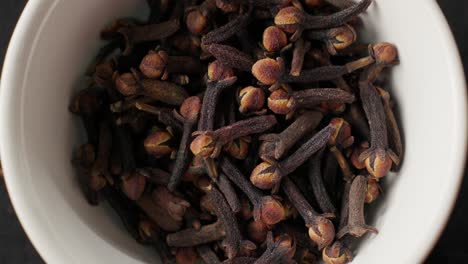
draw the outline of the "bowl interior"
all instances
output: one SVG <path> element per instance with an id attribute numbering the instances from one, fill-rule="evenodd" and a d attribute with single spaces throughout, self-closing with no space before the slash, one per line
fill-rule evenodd
<path id="1" fill-rule="evenodd" d="M 3 74 L 1 101 L 2 114 L 1 151 L 9 191 L 20 219 L 31 239 L 47 263 L 61 263 L 65 260 L 71 263 L 139 263 L 154 263 L 155 253 L 136 244 L 125 232 L 116 215 L 106 206 L 94 207 L 88 206 L 77 183 L 75 172 L 70 162 L 71 152 L 82 140 L 79 120 L 67 112 L 72 94 L 84 86 L 82 75 L 101 43 L 98 38 L 100 29 L 115 18 L 130 15 L 142 16 L 146 13 L 144 0 L 59 1 L 44 0 L 30 2 L 19 24 L 11 45 Z M 422 260 L 443 226 L 457 192 L 465 155 L 466 112 L 464 82 L 457 51 L 445 22 L 433 1 L 380 0 L 373 3 L 368 13 L 364 17 L 366 38 L 373 42 L 384 41 L 395 43 L 399 48 L 401 64 L 393 69 L 389 86 L 398 105 L 406 143 L 405 162 L 400 172 L 385 179 L 384 197 L 372 210 L 372 222 L 380 231 L 379 235 L 366 238 L 361 244 L 354 263 L 415 263 Z M 417 20 L 413 19 L 416 13 L 421 13 Z"/>

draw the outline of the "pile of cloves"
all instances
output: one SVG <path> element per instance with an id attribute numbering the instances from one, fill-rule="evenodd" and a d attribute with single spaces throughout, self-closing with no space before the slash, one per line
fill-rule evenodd
<path id="1" fill-rule="evenodd" d="M 155 248 L 164 263 L 255 263 L 316 263 L 321 258 L 327 263 L 340 264 L 352 261 L 351 241 L 368 233 L 378 233 L 377 229 L 366 223 L 365 207 L 378 199 L 381 192 L 379 181 L 391 171 L 397 171 L 404 153 L 394 105 L 381 74 L 385 69 L 398 63 L 397 48 L 389 43 L 366 44 L 357 42 L 356 29 L 362 24 L 359 15 L 367 10 L 372 0 L 173 0 L 147 0 L 152 13 L 148 20 L 120 19 L 102 30 L 102 39 L 108 41 L 88 69 L 89 85 L 74 96 L 69 111 L 81 117 L 88 140 L 76 149 L 72 161 L 79 172 L 79 181 L 90 204 L 106 201 L 114 209 L 129 233 L 138 243 Z"/>

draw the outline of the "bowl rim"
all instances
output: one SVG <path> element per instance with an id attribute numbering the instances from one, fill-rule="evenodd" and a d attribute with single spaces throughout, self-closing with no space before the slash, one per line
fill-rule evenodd
<path id="1" fill-rule="evenodd" d="M 0 126 L 4 128 L 0 130 L 0 150 L 6 186 L 13 206 L 20 222 L 25 232 L 37 251 L 46 262 L 53 263 L 59 263 L 63 261 L 63 253 L 60 253 L 56 243 L 45 239 L 47 232 L 40 229 L 47 225 L 38 224 L 45 220 L 29 217 L 33 214 L 28 211 L 28 201 L 21 194 L 21 187 L 18 183 L 16 177 L 21 170 L 21 164 L 16 161 L 21 157 L 21 153 L 15 146 L 14 142 L 18 142 L 21 125 L 13 114 L 20 108 L 18 90 L 22 90 L 25 84 L 22 77 L 22 70 L 26 69 L 30 62 L 31 53 L 35 45 L 43 23 L 60 0 L 42 0 L 40 1 L 29 1 L 26 5 L 17 24 L 8 47 L 1 76 L 3 79 L 0 83 Z M 465 164 L 467 153 L 467 136 L 468 126 L 466 118 L 468 106 L 465 77 L 462 63 L 458 48 L 449 26 L 437 2 L 433 0 L 427 0 L 426 3 L 435 17 L 438 18 L 434 22 L 447 42 L 446 56 L 449 63 L 452 85 L 457 101 L 454 105 L 457 115 L 454 119 L 458 121 L 458 126 L 454 134 L 456 139 L 461 143 L 455 148 L 452 167 L 455 173 L 449 186 L 446 190 L 445 201 L 446 210 L 435 216 L 432 220 L 432 230 L 419 238 L 422 246 L 421 251 L 412 253 L 412 263 L 418 263 L 424 261 L 442 233 L 453 210 L 461 185 L 465 169 Z"/>

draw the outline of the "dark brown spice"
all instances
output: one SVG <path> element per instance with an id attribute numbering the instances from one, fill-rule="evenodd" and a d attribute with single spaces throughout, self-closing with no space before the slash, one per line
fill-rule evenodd
<path id="1" fill-rule="evenodd" d="M 191 33 L 196 35 L 201 34 L 206 31 L 210 24 L 210 20 L 211 16 L 215 13 L 217 8 L 215 0 L 205 0 L 199 6 L 189 7 L 186 11 L 186 25 L 188 29 Z"/>
<path id="2" fill-rule="evenodd" d="M 306 135 L 316 128 L 319 124 L 323 117 L 323 116 L 320 112 L 316 112 L 308 111 L 297 117 L 295 121 L 287 128 L 282 132 L 278 134 L 270 134 L 262 135 L 259 140 L 263 141 L 260 147 L 259 152 L 260 158 L 265 161 L 272 162 L 276 160 L 280 160 L 293 146 L 295 144 Z"/>
<path id="3" fill-rule="evenodd" d="M 141 80 L 142 93 L 147 96 L 153 99 L 167 104 L 171 105 L 180 106 L 183 102 L 188 96 L 187 92 L 181 87 L 173 83 L 163 81 L 148 79 Z"/>
<path id="4" fill-rule="evenodd" d="M 375 177 L 378 178 L 384 177 L 389 171 L 391 169 L 392 163 L 399 164 L 399 158 L 388 146 L 388 140 L 387 127 L 384 107 L 376 88 L 368 81 L 372 77 L 376 67 L 370 67 L 361 75 L 360 86 L 360 95 L 364 110 L 368 119 L 370 130 L 370 148 L 362 153 L 359 158 L 360 161 L 365 161 L 368 172 Z"/>
<path id="5" fill-rule="evenodd" d="M 237 138 L 250 135 L 264 132 L 276 125 L 278 120 L 272 115 L 255 117 L 237 122 L 233 124 L 211 132 L 209 131 L 203 131 L 193 132 L 196 137 L 192 142 L 190 147 L 195 156 L 200 155 L 203 157 L 209 157 L 214 158 L 218 157 L 223 146 Z"/>
<path id="6" fill-rule="evenodd" d="M 352 94 L 343 90 L 334 88 L 315 88 L 313 89 L 309 89 L 298 91 L 288 91 L 284 89 L 279 89 L 270 94 L 268 101 L 268 106 L 270 110 L 277 114 L 285 115 L 290 118 L 298 109 L 303 109 L 312 108 L 324 102 L 332 102 L 351 103 L 355 100 L 355 96 Z"/>
<path id="7" fill-rule="evenodd" d="M 200 74 L 203 70 L 203 66 L 198 59 L 194 57 L 186 56 L 169 56 L 167 52 L 161 50 L 156 52 L 151 50 L 143 59 L 140 64 L 139 68 L 144 75 L 149 78 L 161 78 L 161 80 L 168 80 L 170 73 Z"/>
<path id="8" fill-rule="evenodd" d="M 121 28 L 117 31 L 124 37 L 126 46 L 123 52 L 124 55 L 128 55 L 132 53 L 135 45 L 140 43 L 159 40 L 166 38 L 172 35 L 178 31 L 180 27 L 180 22 L 176 19 L 168 21 L 157 24 L 146 25 L 142 26 L 124 27 Z"/>
<path id="9" fill-rule="evenodd" d="M 285 234 L 277 237 L 273 240 L 273 235 L 270 231 L 267 236 L 267 248 L 263 254 L 253 263 L 258 264 L 281 263 L 293 263 L 293 258 L 295 250 L 295 246 L 294 242 L 291 237 Z"/>
<path id="10" fill-rule="evenodd" d="M 310 50 L 311 46 L 310 42 L 301 38 L 295 42 L 294 45 L 293 58 L 292 58 L 290 74 L 292 76 L 300 76 L 303 66 L 306 53 Z"/>
<path id="11" fill-rule="evenodd" d="M 305 199 L 297 188 L 294 184 L 289 178 L 285 177 L 281 186 L 283 191 L 292 203 L 304 220 L 308 229 L 309 238 L 316 243 L 319 249 L 320 250 L 327 246 L 331 244 L 335 236 L 335 230 L 332 222 L 324 216 L 318 214 L 310 205 Z"/>
<path id="12" fill-rule="evenodd" d="M 332 245 L 325 248 L 322 253 L 322 257 L 326 264 L 345 264 L 353 260 L 352 252 L 342 243 L 343 242 L 337 241 L 332 244 Z"/>
<path id="13" fill-rule="evenodd" d="M 372 0 L 363 0 L 358 3 L 348 8 L 334 14 L 326 16 L 315 16 L 307 14 L 306 12 L 294 6 L 282 8 L 275 17 L 274 23 L 288 33 L 293 33 L 292 39 L 298 39 L 304 29 L 319 29 L 336 27 L 342 25 L 366 10 L 372 2 Z"/>
<path id="14" fill-rule="evenodd" d="M 314 40 L 318 40 L 323 41 L 326 45 L 328 52 L 332 55 L 336 55 L 338 50 L 343 50 L 351 45 L 355 42 L 357 38 L 357 34 L 353 27 L 347 24 L 340 27 L 322 30 L 314 30 L 308 31 L 304 33 L 304 37 L 308 39 Z"/>
<path id="15" fill-rule="evenodd" d="M 265 50 L 269 52 L 278 52 L 282 50 L 283 48 L 287 46 L 288 42 L 287 36 L 286 33 L 279 28 L 275 26 L 270 26 L 264 30 L 263 35 L 262 43 Z"/>
<path id="16" fill-rule="evenodd" d="M 229 206 L 234 213 L 238 213 L 241 209 L 241 206 L 240 201 L 235 190 L 230 181 L 224 174 L 220 174 L 217 183 L 217 185 L 219 189 L 223 194 Z"/>
<path id="17" fill-rule="evenodd" d="M 316 134 L 299 148 L 295 152 L 285 159 L 277 163 L 264 162 L 258 165 L 251 173 L 250 180 L 256 187 L 265 190 L 271 189 L 274 194 L 279 190 L 279 186 L 282 179 L 294 171 L 315 153 L 325 146 L 335 129 L 332 123 Z"/>
<path id="18" fill-rule="evenodd" d="M 276 224 L 286 218 L 286 212 L 284 206 L 278 200 L 271 196 L 264 196 L 261 191 L 260 191 L 253 186 L 233 163 L 227 158 L 223 158 L 220 164 L 221 168 L 228 178 L 240 189 L 244 192 L 254 207 L 253 212 L 253 216 L 255 221 L 261 221 L 268 225 L 272 225 Z"/>
<path id="19" fill-rule="evenodd" d="M 169 190 L 174 191 L 175 189 L 182 179 L 184 172 L 191 161 L 191 152 L 189 151 L 189 147 L 192 133 L 198 121 L 199 114 L 201 109 L 201 101 L 199 97 L 190 97 L 185 100 L 180 109 L 180 113 L 174 113 L 177 119 L 184 124 L 184 128 L 182 136 L 177 153 L 176 161 L 173 169 L 168 187 Z"/>
<path id="20" fill-rule="evenodd" d="M 212 224 L 202 226 L 200 230 L 192 228 L 185 229 L 178 232 L 167 235 L 166 240 L 168 246 L 173 247 L 188 247 L 201 245 L 220 240 L 224 238 L 226 234 L 225 232 L 223 223 L 219 220 Z"/>
<path id="21" fill-rule="evenodd" d="M 222 26 L 207 33 L 202 39 L 202 45 L 204 46 L 212 44 L 219 43 L 223 42 L 234 36 L 237 32 L 241 30 L 247 26 L 251 20 L 251 8 L 249 11 L 243 14 L 240 14 L 235 18 L 230 21 L 226 24 Z"/>
<path id="22" fill-rule="evenodd" d="M 328 214 L 336 216 L 336 209 L 327 191 L 322 176 L 323 178 L 321 167 L 323 156 L 324 150 L 322 150 L 311 158 L 309 162 L 309 182 L 312 187 L 313 193 L 318 204 L 322 212 Z"/>
<path id="23" fill-rule="evenodd" d="M 254 63 L 253 59 L 247 54 L 233 47 L 225 45 L 219 44 L 209 44 L 209 45 L 202 47 L 217 59 L 223 64 L 229 67 L 243 71 L 250 72 Z"/>
<path id="24" fill-rule="evenodd" d="M 226 252 L 228 258 L 231 259 L 237 256 L 241 248 L 245 246 L 244 244 L 250 244 L 251 242 L 247 241 L 243 241 L 236 218 L 233 212 L 227 203 L 221 192 L 219 192 L 215 186 L 210 184 L 204 187 L 204 189 L 207 193 L 211 203 L 215 205 L 213 208 L 218 218 L 223 224 L 226 232 L 226 236 L 223 242 L 223 246 Z"/>
<path id="25" fill-rule="evenodd" d="M 146 112 L 155 115 L 160 123 L 164 124 L 167 127 L 169 127 L 180 133 L 183 132 L 183 125 L 180 121 L 175 118 L 171 110 L 167 108 L 155 107 L 145 103 L 141 102 L 137 102 L 136 101 L 135 106 L 138 110 Z"/>
<path id="26" fill-rule="evenodd" d="M 205 263 L 206 264 L 219 264 L 221 263 L 218 257 L 208 245 L 201 245 L 196 247 L 197 252 Z"/>
<path id="27" fill-rule="evenodd" d="M 352 183 L 348 194 L 345 193 L 345 195 L 349 195 L 348 215 L 347 224 L 338 231 L 337 236 L 338 238 L 342 238 L 344 235 L 349 234 L 356 237 L 360 237 L 369 232 L 374 233 L 378 233 L 377 229 L 373 227 L 369 226 L 365 223 L 364 208 L 366 192 L 367 185 L 367 181 L 366 177 L 360 175 L 355 177 Z"/>
<path id="28" fill-rule="evenodd" d="M 380 87 L 376 87 L 382 99 L 383 104 L 386 117 L 386 119 L 390 144 L 394 149 L 396 155 L 398 156 L 399 160 L 401 160 L 404 152 L 402 139 L 399 126 L 394 112 L 391 106 L 391 100 L 390 95 L 387 91 Z"/>

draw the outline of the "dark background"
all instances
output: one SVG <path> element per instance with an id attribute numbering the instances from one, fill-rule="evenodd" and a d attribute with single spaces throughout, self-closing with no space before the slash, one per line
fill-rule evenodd
<path id="1" fill-rule="evenodd" d="M 449 222 L 444 232 L 439 241 L 425 263 L 468 263 L 468 248 L 467 244 L 468 232 L 468 179 L 466 176 L 459 196 L 458 200 Z M 43 263 L 43 262 L 29 241 L 21 227 L 11 206 L 3 181 L 0 178 L 0 263 L 21 263 L 28 264 Z M 446 0 L 440 0 L 439 3 L 448 20 L 457 41 L 464 64 L 468 66 L 468 36 L 464 34 L 468 29 L 468 19 L 465 18 L 468 14 L 468 1 Z M 4 57 L 11 34 L 25 4 L 27 0 L 0 0 L 0 68 L 2 67 Z M 420 40 L 422 46 L 425 40 Z M 416 15 L 414 19 L 418 19 Z"/>

